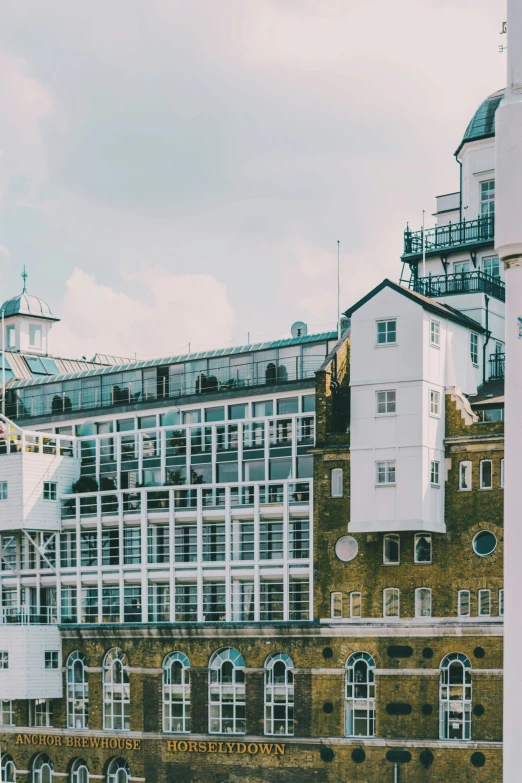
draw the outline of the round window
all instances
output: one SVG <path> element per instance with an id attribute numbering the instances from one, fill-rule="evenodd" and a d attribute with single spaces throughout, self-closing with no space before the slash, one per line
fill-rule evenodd
<path id="1" fill-rule="evenodd" d="M 336 542 L 335 549 L 336 555 L 341 561 L 348 562 L 354 559 L 358 552 L 358 545 L 356 540 L 351 536 L 343 536 Z"/>
<path id="2" fill-rule="evenodd" d="M 497 546 L 497 540 L 495 535 L 489 531 L 481 531 L 473 538 L 473 549 L 476 554 L 481 557 L 485 557 L 488 556 L 494 552 Z"/>

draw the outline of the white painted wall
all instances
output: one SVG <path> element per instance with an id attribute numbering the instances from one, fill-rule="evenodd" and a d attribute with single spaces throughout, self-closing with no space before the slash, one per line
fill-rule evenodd
<path id="1" fill-rule="evenodd" d="M 62 698 L 63 692 L 61 661 L 61 639 L 58 627 L 54 625 L 41 626 L 4 625 L 0 627 L 0 651 L 7 651 L 9 655 L 9 666 L 8 670 L 0 669 L 0 699 L 21 699 Z M 58 651 L 59 669 L 44 669 L 44 651 Z"/>

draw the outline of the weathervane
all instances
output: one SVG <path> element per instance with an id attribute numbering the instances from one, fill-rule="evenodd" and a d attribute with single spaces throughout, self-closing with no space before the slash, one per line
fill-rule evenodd
<path id="1" fill-rule="evenodd" d="M 24 263 L 23 271 L 21 275 L 21 278 L 22 276 L 24 282 L 23 285 L 23 289 L 22 293 L 25 293 L 26 291 L 26 282 L 28 275 L 25 264 Z"/>

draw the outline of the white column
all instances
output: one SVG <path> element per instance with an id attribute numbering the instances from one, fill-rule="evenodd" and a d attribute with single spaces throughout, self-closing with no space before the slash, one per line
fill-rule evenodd
<path id="1" fill-rule="evenodd" d="M 522 5 L 519 0 L 508 0 L 508 59 L 506 95 L 496 112 L 496 208 L 495 243 L 497 251 L 505 266 L 506 296 L 505 453 L 504 528 L 504 577 L 506 602 L 504 617 L 504 756 L 503 777 L 504 783 L 517 783 L 521 774 L 520 748 L 522 744 L 522 724 L 520 720 L 520 706 L 522 702 L 522 680 L 519 669 L 519 659 L 522 642 L 522 610 L 520 599 L 522 580 L 519 555 L 522 550 L 522 528 L 520 512 L 522 498 L 518 470 L 522 457 L 522 406 L 521 401 L 522 375 L 522 279 Z"/>

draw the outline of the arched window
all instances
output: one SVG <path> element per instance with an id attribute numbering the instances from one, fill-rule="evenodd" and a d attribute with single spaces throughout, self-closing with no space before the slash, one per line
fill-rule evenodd
<path id="1" fill-rule="evenodd" d="M 0 777 L 1 783 L 15 783 L 16 777 L 16 770 L 14 762 L 12 758 L 9 754 L 1 754 L 1 772 Z"/>
<path id="2" fill-rule="evenodd" d="M 87 673 L 85 669 L 85 657 L 81 652 L 75 651 L 68 657 L 66 666 L 67 696 L 67 722 L 68 728 L 83 729 L 88 728 L 88 682 Z"/>
<path id="3" fill-rule="evenodd" d="M 130 730 L 130 690 L 129 677 L 126 669 L 127 661 L 125 654 L 119 648 L 113 648 L 107 652 L 104 660 L 103 671 L 103 697 L 104 729 L 115 730 Z"/>
<path id="4" fill-rule="evenodd" d="M 456 739 L 469 740 L 471 735 L 472 686 L 471 681 L 471 662 L 465 655 L 458 653 L 453 653 L 448 655 L 442 660 L 440 668 L 439 694 L 440 702 L 440 739 Z"/>
<path id="5" fill-rule="evenodd" d="M 219 651 L 212 656 L 209 666 L 209 732 L 214 733 L 228 733 L 241 734 L 245 733 L 245 675 L 244 671 L 245 663 L 243 658 L 237 650 L 230 648 Z"/>
<path id="6" fill-rule="evenodd" d="M 270 735 L 274 734 L 292 736 L 294 729 L 294 688 L 293 663 L 291 658 L 286 653 L 278 653 L 270 656 L 265 663 L 265 734 Z"/>
<path id="7" fill-rule="evenodd" d="M 89 783 L 89 773 L 88 768 L 86 762 L 82 759 L 76 759 L 73 763 L 71 770 L 70 779 L 70 783 Z"/>
<path id="8" fill-rule="evenodd" d="M 33 763 L 32 779 L 32 783 L 52 783 L 53 777 L 53 764 L 50 758 L 45 754 L 39 754 L 35 759 Z"/>
<path id="9" fill-rule="evenodd" d="M 129 783 L 130 779 L 130 769 L 124 759 L 120 758 L 116 758 L 110 762 L 107 773 L 107 783 Z"/>
<path id="10" fill-rule="evenodd" d="M 167 656 L 163 664 L 163 732 L 190 732 L 190 719 L 191 715 L 190 698 L 190 662 L 186 655 L 180 652 L 174 652 Z"/>
<path id="11" fill-rule="evenodd" d="M 375 736 L 375 684 L 374 675 L 375 663 L 373 658 L 368 653 L 360 652 L 353 654 L 346 662 L 345 708 L 345 736 L 354 737 L 370 737 Z"/>

